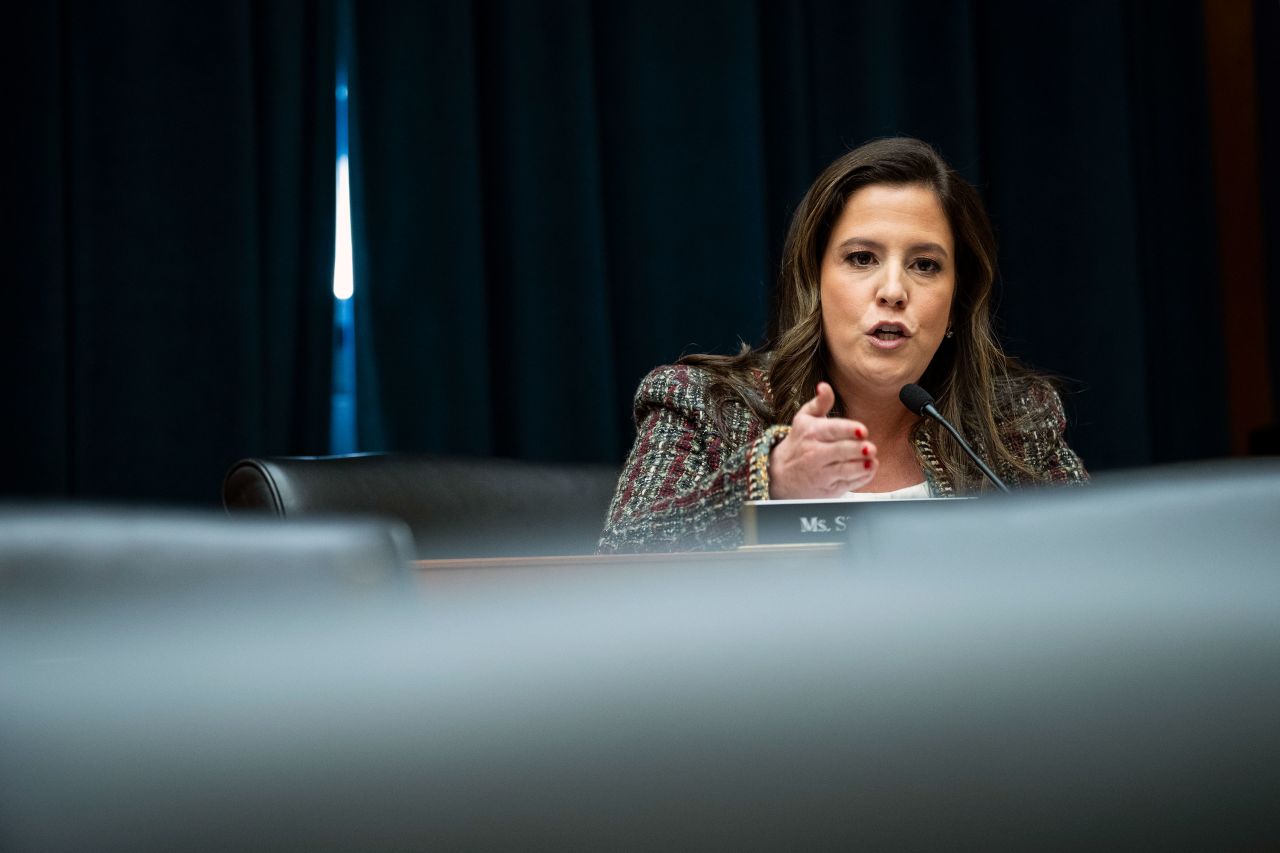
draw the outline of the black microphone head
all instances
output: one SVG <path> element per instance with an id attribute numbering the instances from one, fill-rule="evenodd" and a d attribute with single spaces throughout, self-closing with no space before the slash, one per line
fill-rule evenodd
<path id="1" fill-rule="evenodd" d="M 899 398 L 905 407 L 917 414 L 922 414 L 925 407 L 934 403 L 934 399 L 927 391 L 917 384 L 907 384 L 901 388 Z"/>

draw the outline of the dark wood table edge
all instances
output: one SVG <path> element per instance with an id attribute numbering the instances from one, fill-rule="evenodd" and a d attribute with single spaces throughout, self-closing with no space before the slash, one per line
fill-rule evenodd
<path id="1" fill-rule="evenodd" d="M 838 554 L 845 547 L 841 541 L 795 545 L 779 545 L 745 546 L 736 550 L 656 553 L 484 557 L 427 559 L 416 560 L 413 567 L 424 572 L 488 569 L 659 564 L 682 560 L 701 562 L 727 562 L 764 559 L 785 555 L 811 554 L 818 555 Z"/>

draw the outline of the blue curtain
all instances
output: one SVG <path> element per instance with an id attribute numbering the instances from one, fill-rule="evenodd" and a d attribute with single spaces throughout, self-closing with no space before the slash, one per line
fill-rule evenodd
<path id="1" fill-rule="evenodd" d="M 905 133 L 929 140 L 984 192 L 1002 243 L 1000 326 L 1010 352 L 1070 380 L 1071 439 L 1093 468 L 1222 455 L 1228 448 L 1225 360 L 1215 347 L 1187 347 L 1187 335 L 1220 326 L 1201 4 L 963 2 L 586 2 L 455 2 L 358 4 L 355 16 L 355 201 L 360 230 L 361 436 L 368 447 L 617 462 L 631 443 L 630 394 L 645 370 L 691 351 L 727 351 L 764 337 L 781 239 L 791 210 L 816 172 L 840 153 L 872 137 Z"/>
<path id="2" fill-rule="evenodd" d="M 445 0 L 430 3 L 354 3 L 352 173 L 355 213 L 362 448 L 502 455 L 547 460 L 619 461 L 633 438 L 629 396 L 645 370 L 691 351 L 729 351 L 765 336 L 781 239 L 791 211 L 815 173 L 843 151 L 877 135 L 910 134 L 930 140 L 984 192 L 1002 243 L 1000 326 L 1010 352 L 1071 380 L 1072 440 L 1094 469 L 1220 455 L 1228 452 L 1226 361 L 1213 341 L 1232 290 L 1217 274 L 1201 3 L 1087 2 L 1055 7 L 1002 0 L 938 2 L 517 2 Z M 335 3 L 322 0 L 176 6 L 156 1 L 72 2 L 14 7 L 2 68 L 9 92 L 5 251 L 12 271 L 0 320 L 0 357 L 9 370 L 0 494 L 215 501 L 224 469 L 240 455 L 324 452 L 328 445 L 332 300 Z M 1276 66 L 1268 45 L 1278 6 L 1255 4 L 1266 240 L 1276 247 Z M 1280 320 L 1280 265 L 1269 265 L 1269 317 Z M 1280 343 L 1272 336 L 1271 381 L 1280 380 Z"/>
<path id="3" fill-rule="evenodd" d="M 7 452 L 0 493 L 101 499 L 130 498 L 214 503 L 223 473 L 238 457 L 259 453 L 324 452 L 327 442 L 334 201 L 333 13 L 325 0 L 266 0 L 254 3 L 176 4 L 155 0 L 21 4 L 9 12 L 4 82 L 11 104 L 4 188 L 11 217 L 4 255 L 17 268 L 4 287 L 0 355 L 8 381 L 0 437 Z"/>

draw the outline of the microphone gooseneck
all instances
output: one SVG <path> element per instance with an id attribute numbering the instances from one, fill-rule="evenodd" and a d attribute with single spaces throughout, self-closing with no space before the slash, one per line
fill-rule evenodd
<path id="1" fill-rule="evenodd" d="M 1009 489 L 983 460 L 976 454 L 956 429 L 934 406 L 934 398 L 925 389 L 915 384 L 906 384 L 900 391 L 899 398 L 903 405 L 915 414 L 931 417 L 943 426 L 956 440 L 962 449 L 984 474 L 1001 492 L 1010 493 Z"/>

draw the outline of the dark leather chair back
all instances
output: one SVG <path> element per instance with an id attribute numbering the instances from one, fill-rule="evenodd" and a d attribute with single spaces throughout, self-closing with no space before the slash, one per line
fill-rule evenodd
<path id="1" fill-rule="evenodd" d="M 541 464 L 502 459 L 390 453 L 323 457 L 250 458 L 238 462 L 229 472 L 223 484 L 223 501 L 228 510 L 264 510 L 283 517 L 323 514 L 372 515 L 399 518 L 410 526 L 421 558 L 594 553 L 619 472 L 611 466 Z"/>

